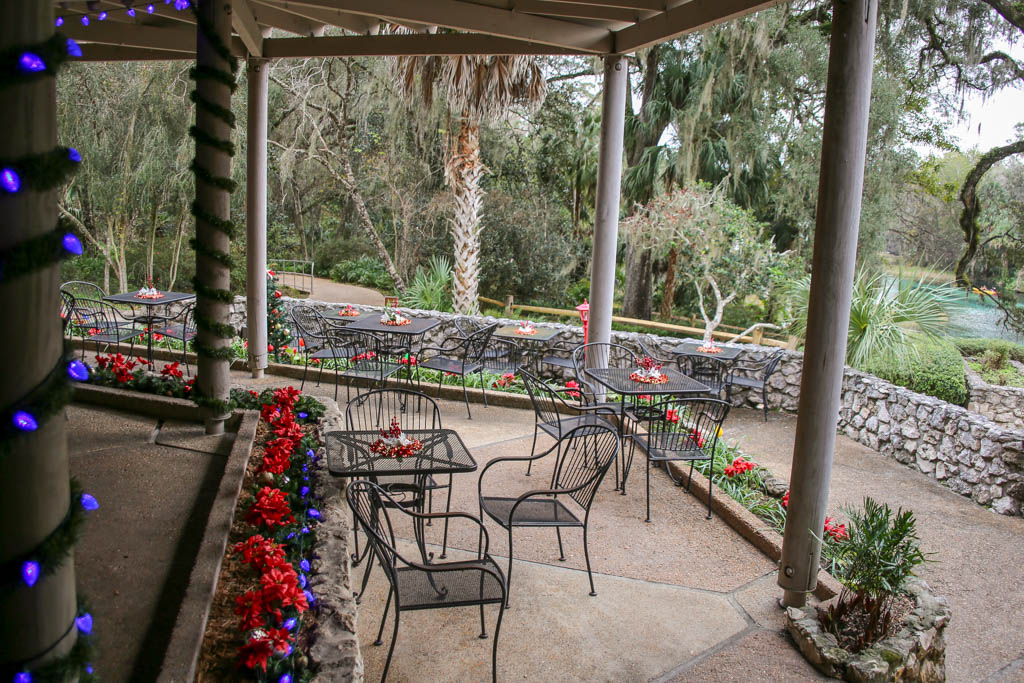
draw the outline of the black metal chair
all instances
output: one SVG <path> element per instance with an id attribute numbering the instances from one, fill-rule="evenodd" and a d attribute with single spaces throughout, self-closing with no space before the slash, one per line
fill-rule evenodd
<path id="1" fill-rule="evenodd" d="M 655 403 L 644 410 L 644 422 L 645 432 L 638 431 L 631 435 L 631 449 L 639 446 L 646 451 L 646 480 L 647 514 L 645 521 L 650 522 L 650 473 L 651 463 L 666 463 L 670 461 L 689 461 L 691 466 L 686 488 L 688 492 L 696 461 L 712 461 L 722 424 L 728 414 L 730 406 L 725 401 L 709 398 L 688 398 L 670 397 Z M 707 518 L 711 518 L 713 485 L 709 471 L 708 513 Z M 672 476 L 666 465 L 666 471 Z M 681 480 L 675 483 L 681 486 Z"/>
<path id="2" fill-rule="evenodd" d="M 499 604 L 499 611 L 493 635 L 492 656 L 492 681 L 497 682 L 497 651 L 500 628 L 507 599 L 507 581 L 500 568 L 489 553 L 489 535 L 479 518 L 462 512 L 418 513 L 397 504 L 388 493 L 371 481 L 359 480 L 348 484 L 347 501 L 368 539 L 373 554 L 381 565 L 389 581 L 389 590 L 375 646 L 384 644 L 381 638 L 391 602 L 394 598 L 394 622 L 392 638 L 381 679 L 386 680 L 396 643 L 401 611 L 408 611 L 480 605 L 481 639 L 487 638 L 484 605 Z M 479 526 L 479 542 L 476 559 L 453 562 L 427 563 L 407 559 L 398 551 L 393 527 L 388 511 L 390 507 L 413 519 L 413 524 L 432 519 L 467 519 Z"/>
<path id="3" fill-rule="evenodd" d="M 730 364 L 722 359 L 694 354 L 682 354 L 677 359 L 677 366 L 680 372 L 709 387 L 707 395 L 720 399 L 725 390 L 730 372 Z"/>
<path id="4" fill-rule="evenodd" d="M 83 359 L 85 356 L 86 344 L 89 340 L 96 344 L 96 354 L 101 353 L 101 344 L 104 351 L 111 344 L 118 344 L 124 341 L 130 341 L 129 356 L 133 355 L 135 340 L 144 332 L 139 328 L 135 327 L 132 321 L 124 319 L 118 310 L 107 302 L 80 297 L 76 297 L 73 317 L 82 337 Z"/>
<path id="5" fill-rule="evenodd" d="M 535 429 L 530 455 L 534 456 L 539 431 L 544 431 L 558 442 L 574 428 L 582 426 L 608 426 L 608 421 L 599 416 L 608 412 L 601 406 L 588 406 L 581 404 L 571 404 L 562 398 L 560 390 L 552 387 L 527 371 L 519 370 L 535 412 Z M 529 461 L 526 475 L 531 476 L 532 461 Z M 564 414 L 560 408 L 575 412 L 576 414 Z M 567 393 L 564 389 L 561 393 Z"/>
<path id="6" fill-rule="evenodd" d="M 515 341 L 496 337 L 492 334 L 481 358 L 481 362 L 486 370 L 496 374 L 517 373 L 522 361 L 522 349 Z M 455 319 L 454 324 L 459 336 L 465 338 L 487 327 L 485 323 L 469 317 Z"/>
<path id="7" fill-rule="evenodd" d="M 565 370 L 575 371 L 575 364 L 572 357 L 575 350 L 581 344 L 573 339 L 566 340 L 554 339 L 548 345 L 545 349 L 541 361 L 541 365 L 549 365 L 561 368 Z"/>
<path id="8" fill-rule="evenodd" d="M 182 362 L 186 367 L 186 373 L 190 375 L 187 353 L 189 344 L 197 337 L 197 329 L 195 319 L 195 302 L 185 305 L 176 315 L 170 317 L 157 328 L 153 327 L 153 331 L 163 335 L 167 339 L 174 339 L 182 342 Z M 165 343 L 168 351 L 172 350 L 169 343 Z"/>
<path id="9" fill-rule="evenodd" d="M 336 346 L 337 338 L 329 332 L 333 329 L 313 307 L 306 305 L 294 305 L 289 314 L 304 355 L 304 366 L 300 389 L 303 390 L 310 363 L 315 360 L 319 362 L 320 367 L 317 379 L 317 387 L 321 382 L 327 360 L 334 362 L 336 367 L 358 353 L 351 349 Z M 335 389 L 335 401 L 337 398 L 337 383 Z"/>
<path id="10" fill-rule="evenodd" d="M 61 307 L 60 312 L 62 328 L 62 335 L 67 337 L 67 332 L 74 319 L 75 304 L 76 302 L 75 298 L 71 293 L 61 290 Z"/>
<path id="11" fill-rule="evenodd" d="M 344 368 L 337 377 L 346 379 L 346 400 L 350 400 L 350 387 L 355 385 L 357 397 L 360 393 L 360 384 L 365 383 L 370 390 L 383 388 L 387 379 L 397 373 L 402 367 L 397 360 L 390 356 L 383 340 L 375 334 L 347 329 L 346 327 L 334 327 L 329 325 L 325 331 L 329 347 L 336 358 L 348 358 Z M 337 382 L 335 388 L 335 398 L 337 398 Z"/>
<path id="12" fill-rule="evenodd" d="M 442 424 L 439 408 L 433 399 L 421 393 L 403 389 L 378 389 L 361 394 L 348 403 L 345 414 L 347 431 L 371 431 L 389 428 L 392 418 L 397 418 L 402 430 L 441 430 Z M 445 511 L 450 511 L 452 478 L 449 473 L 447 483 L 439 483 L 431 476 L 427 475 L 423 492 L 411 475 L 389 476 L 384 484 L 376 482 L 392 495 L 400 497 L 400 501 L 404 506 L 420 507 L 423 502 L 423 495 L 427 494 L 427 510 L 432 513 L 433 490 L 447 488 L 448 492 Z M 446 556 L 448 528 L 446 520 L 441 558 Z M 357 539 L 353 562 L 357 565 L 360 559 Z"/>
<path id="13" fill-rule="evenodd" d="M 726 381 L 726 397 L 731 403 L 732 391 L 733 387 L 747 388 L 761 392 L 763 413 L 765 422 L 768 418 L 768 411 L 767 392 L 770 377 L 775 373 L 784 355 L 784 351 L 780 348 L 760 361 L 754 362 L 737 361 L 732 366 Z M 737 376 L 736 371 L 748 372 L 750 376 Z"/>
<path id="14" fill-rule="evenodd" d="M 572 357 L 576 380 L 580 387 L 581 400 L 585 405 L 597 407 L 610 414 L 619 414 L 621 405 L 617 402 L 600 401 L 599 397 L 606 393 L 604 389 L 589 379 L 585 372 L 587 356 L 594 354 L 606 360 L 606 367 L 634 368 L 638 366 L 639 360 L 636 354 L 629 349 L 619 344 L 598 342 L 578 346 L 573 352 Z"/>
<path id="15" fill-rule="evenodd" d="M 435 347 L 424 347 L 420 350 L 421 358 L 416 368 L 435 370 L 439 372 L 438 397 L 445 372 L 461 376 L 464 398 L 468 417 L 472 419 L 466 386 L 466 375 L 479 372 L 485 407 L 487 405 L 486 390 L 484 374 L 483 355 L 498 324 L 494 323 L 475 331 L 464 337 L 459 335 L 446 337 L 441 346 Z M 435 356 L 425 359 L 421 357 L 433 351 Z"/>
<path id="16" fill-rule="evenodd" d="M 478 482 L 478 495 L 482 520 L 484 513 L 508 532 L 509 550 L 509 567 L 506 577 L 510 581 L 513 558 L 513 529 L 517 527 L 555 527 L 557 535 L 561 561 L 565 560 L 560 531 L 561 527 L 579 527 L 583 529 L 583 543 L 591 596 L 596 596 L 593 582 L 587 537 L 588 524 L 593 501 L 600 484 L 618 453 L 619 441 L 615 430 L 607 426 L 580 426 L 563 435 L 555 446 L 542 454 L 525 457 L 502 457 L 491 460 L 482 470 Z M 537 460 L 556 452 L 550 488 L 527 491 L 516 497 L 484 496 L 483 483 L 486 473 L 498 463 Z"/>
<path id="17" fill-rule="evenodd" d="M 108 294 L 100 286 L 94 283 L 86 281 L 66 281 L 60 287 L 60 292 L 65 292 L 77 298 L 84 298 L 96 300 L 101 300 Z"/>

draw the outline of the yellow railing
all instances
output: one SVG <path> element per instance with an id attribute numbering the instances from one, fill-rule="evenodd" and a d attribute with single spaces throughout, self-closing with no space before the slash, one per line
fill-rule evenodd
<path id="1" fill-rule="evenodd" d="M 481 296 L 477 299 L 483 303 L 503 308 L 507 317 L 511 317 L 514 311 L 529 312 L 573 318 L 578 318 L 578 312 L 574 310 L 518 304 L 513 303 L 512 297 L 508 297 L 505 302 Z M 613 316 L 611 321 L 620 323 L 650 328 L 659 331 L 691 335 L 703 336 L 705 331 L 703 328 L 618 316 Z M 794 349 L 797 341 L 793 336 L 786 340 L 776 339 L 763 335 L 760 327 L 750 335 L 741 337 L 735 341 L 743 343 L 750 343 Z M 716 329 L 711 334 L 717 339 L 731 339 L 736 335 L 732 332 Z"/>

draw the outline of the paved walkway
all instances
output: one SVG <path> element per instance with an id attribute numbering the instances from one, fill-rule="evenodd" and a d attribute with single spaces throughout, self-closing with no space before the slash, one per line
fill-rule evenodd
<path id="1" fill-rule="evenodd" d="M 384 305 L 384 295 L 376 290 L 356 285 L 339 283 L 323 278 L 314 278 L 314 294 L 312 298 L 318 301 L 380 306 Z"/>

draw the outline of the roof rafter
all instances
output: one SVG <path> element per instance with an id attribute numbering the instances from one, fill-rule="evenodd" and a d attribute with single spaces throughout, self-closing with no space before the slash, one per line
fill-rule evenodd
<path id="1" fill-rule="evenodd" d="M 644 16 L 640 16 L 640 11 L 631 9 L 596 6 L 589 6 L 552 0 L 515 0 L 513 6 L 516 11 L 560 17 L 587 19 L 597 19 L 605 21 L 618 22 L 626 25 L 631 24 L 649 16 L 650 12 L 643 12 Z"/>
<path id="2" fill-rule="evenodd" d="M 317 36 L 322 35 L 326 27 L 323 23 L 311 21 L 306 18 L 256 0 L 250 0 L 250 7 L 259 23 L 291 33 L 303 36 Z"/>
<path id="3" fill-rule="evenodd" d="M 586 52 L 524 41 L 477 34 L 426 34 L 359 36 L 334 36 L 315 38 L 274 38 L 263 40 L 264 56 L 268 58 L 334 57 L 351 56 L 399 56 L 523 54 L 543 55 L 550 54 L 590 54 Z"/>
<path id="4" fill-rule="evenodd" d="M 130 28 L 123 24 L 93 24 L 87 27 L 67 22 L 61 30 L 68 36 L 80 42 L 156 49 L 195 53 L 196 43 L 196 29 L 188 27 L 157 27 L 137 25 Z"/>
<path id="5" fill-rule="evenodd" d="M 250 55 L 260 57 L 263 52 L 263 42 L 262 31 L 248 4 L 247 0 L 232 0 L 231 5 L 232 10 L 231 15 L 232 27 L 245 45 Z"/>
<path id="6" fill-rule="evenodd" d="M 613 46 L 612 32 L 605 28 L 590 26 L 560 19 L 554 19 L 455 0 L 419 0 L 415 3 L 404 0 L 342 0 L 296 0 L 288 4 L 335 9 L 342 5 L 347 12 L 374 17 L 393 19 L 399 23 L 407 21 L 552 45 L 595 53 L 611 53 Z"/>
<path id="7" fill-rule="evenodd" d="M 342 11 L 338 9 L 327 9 L 307 6 L 299 3 L 285 1 L 276 3 L 284 10 L 310 20 L 339 27 L 360 34 L 366 34 L 378 24 L 377 18 L 367 17 Z"/>
<path id="8" fill-rule="evenodd" d="M 628 53 L 727 21 L 780 3 L 782 0 L 691 0 L 673 8 L 654 18 L 649 19 L 615 33 L 615 50 L 620 53 Z"/>
<path id="9" fill-rule="evenodd" d="M 101 62 L 116 61 L 120 62 L 135 61 L 195 60 L 195 52 L 158 50 L 154 49 L 116 45 L 109 45 L 94 43 L 87 44 L 83 43 L 81 46 L 83 54 L 76 62 Z"/>

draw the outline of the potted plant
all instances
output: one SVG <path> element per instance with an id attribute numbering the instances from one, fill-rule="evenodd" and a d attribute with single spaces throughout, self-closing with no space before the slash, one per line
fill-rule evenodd
<path id="1" fill-rule="evenodd" d="M 894 512 L 886 505 L 866 497 L 862 508 L 845 510 L 850 519 L 846 536 L 826 546 L 826 562 L 843 587 L 839 595 L 817 608 L 787 609 L 787 628 L 809 661 L 824 674 L 853 681 L 944 681 L 944 629 L 950 618 L 949 608 L 943 600 L 934 597 L 926 584 L 912 573 L 928 559 L 921 549 L 913 513 L 901 508 Z"/>

